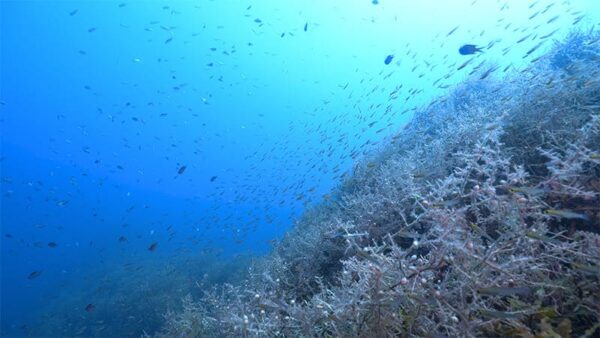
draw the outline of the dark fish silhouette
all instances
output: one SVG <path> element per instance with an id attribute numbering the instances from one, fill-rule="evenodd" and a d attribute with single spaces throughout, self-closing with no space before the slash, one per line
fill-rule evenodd
<path id="1" fill-rule="evenodd" d="M 154 252 L 156 249 L 158 244 L 159 243 L 155 242 L 151 244 L 148 249 L 149 251 Z"/>
<path id="2" fill-rule="evenodd" d="M 91 304 L 87 304 L 85 308 L 85 311 L 90 312 L 94 311 L 95 307 L 94 305 L 90 303 Z"/>
<path id="3" fill-rule="evenodd" d="M 391 63 L 394 57 L 394 55 L 390 55 L 392 54 L 389 55 L 385 58 L 384 63 L 387 65 Z"/>
<path id="4" fill-rule="evenodd" d="M 308 22 L 306 22 L 304 26 L 304 30 L 306 33 L 308 26 Z"/>
<path id="5" fill-rule="evenodd" d="M 452 35 L 460 26 L 456 26 L 456 27 L 449 31 L 450 32 L 446 35 L 448 36 Z"/>
<path id="6" fill-rule="evenodd" d="M 34 271 L 30 273 L 27 278 L 31 280 L 32 279 L 34 279 L 40 276 L 42 272 L 43 271 Z"/>
<path id="7" fill-rule="evenodd" d="M 187 167 L 184 165 L 185 166 L 181 166 L 178 171 L 179 176 L 180 175 L 184 173 Z"/>
<path id="8" fill-rule="evenodd" d="M 475 45 L 470 44 L 466 44 L 459 48 L 459 53 L 462 55 L 470 55 L 474 54 L 478 52 L 482 52 L 482 49 L 478 47 Z"/>

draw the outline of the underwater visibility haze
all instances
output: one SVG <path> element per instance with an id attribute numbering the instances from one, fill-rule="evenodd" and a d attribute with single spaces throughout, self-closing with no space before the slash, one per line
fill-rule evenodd
<path id="1" fill-rule="evenodd" d="M 600 337 L 600 30 L 600 1 L 590 0 L 346 0 L 263 0 L 127 1 L 0 1 L 1 224 L 0 336 L 11 337 Z"/>

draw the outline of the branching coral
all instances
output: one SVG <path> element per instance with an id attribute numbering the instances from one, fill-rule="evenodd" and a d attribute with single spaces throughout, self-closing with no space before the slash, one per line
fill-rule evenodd
<path id="1" fill-rule="evenodd" d="M 473 80 L 459 86 L 449 97 L 439 99 L 416 114 L 414 120 L 384 149 L 356 167 L 352 176 L 341 185 L 334 199 L 308 212 L 270 255 L 258 261 L 251 269 L 251 278 L 237 287 L 227 285 L 206 293 L 196 306 L 187 300 L 183 314 L 169 314 L 163 334 L 171 336 L 325 336 L 348 337 L 425 336 L 437 335 L 469 337 L 594 335 L 600 333 L 600 111 L 600 67 L 598 33 L 578 33 L 515 77 L 496 82 Z"/>

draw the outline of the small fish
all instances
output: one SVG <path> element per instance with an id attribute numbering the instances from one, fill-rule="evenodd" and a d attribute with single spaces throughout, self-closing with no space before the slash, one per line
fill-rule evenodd
<path id="1" fill-rule="evenodd" d="M 533 197 L 538 196 L 542 196 L 548 193 L 549 191 L 550 190 L 541 188 L 525 187 L 512 187 L 508 189 L 508 190 L 513 193 L 522 193 Z"/>
<path id="2" fill-rule="evenodd" d="M 480 227 L 476 224 L 472 222 L 468 225 L 470 226 L 472 230 L 476 231 L 477 233 L 491 242 L 493 242 L 493 239 Z"/>
<path id="3" fill-rule="evenodd" d="M 548 209 L 544 211 L 545 214 L 562 218 L 571 219 L 578 219 L 588 221 L 590 220 L 589 216 L 583 213 L 579 213 L 569 210 L 566 209 L 562 210 L 552 209 Z"/>
<path id="4" fill-rule="evenodd" d="M 90 303 L 91 304 L 87 304 L 85 307 L 85 311 L 87 312 L 91 312 L 95 310 L 95 306 L 94 305 Z"/>
<path id="5" fill-rule="evenodd" d="M 518 295 L 525 296 L 531 294 L 532 290 L 528 287 L 486 287 L 482 288 L 478 288 L 477 291 L 482 294 L 486 295 L 499 296 L 509 296 Z"/>
<path id="6" fill-rule="evenodd" d="M 73 16 L 77 14 L 78 13 L 78 9 L 76 9 L 72 11 L 68 14 L 71 16 Z"/>
<path id="7" fill-rule="evenodd" d="M 460 70 L 464 68 L 469 64 L 471 63 L 474 58 L 471 58 L 465 62 L 456 69 L 459 70 Z"/>
<path id="8" fill-rule="evenodd" d="M 455 198 L 453 199 L 440 202 L 432 203 L 432 206 L 437 207 L 451 208 L 456 206 L 460 204 L 461 203 L 461 199 L 459 198 Z"/>
<path id="9" fill-rule="evenodd" d="M 529 20 L 533 19 L 540 14 L 540 11 L 538 11 L 534 13 L 528 18 Z"/>
<path id="10" fill-rule="evenodd" d="M 573 21 L 573 25 L 575 25 L 579 23 L 582 19 L 586 17 L 585 15 L 581 15 L 579 16 Z"/>
<path id="11" fill-rule="evenodd" d="M 128 241 L 127 237 L 124 236 L 120 236 L 118 239 L 118 240 L 120 243 L 124 243 Z"/>
<path id="12" fill-rule="evenodd" d="M 528 56 L 537 50 L 545 41 L 546 40 L 544 40 L 540 42 L 533 47 L 529 50 L 528 50 L 526 54 L 523 58 L 527 57 Z"/>
<path id="13" fill-rule="evenodd" d="M 446 35 L 449 36 L 455 32 L 459 27 L 460 26 L 457 26 L 450 31 L 448 31 L 450 32 Z"/>
<path id="14" fill-rule="evenodd" d="M 379 4 L 378 0 L 372 0 L 372 4 L 375 5 Z"/>
<path id="15" fill-rule="evenodd" d="M 394 57 L 395 56 L 391 54 L 387 56 L 384 61 L 385 64 L 388 65 L 391 63 Z"/>
<path id="16" fill-rule="evenodd" d="M 39 271 L 34 271 L 29 274 L 27 278 L 31 280 L 36 278 L 40 276 L 42 272 L 41 270 Z"/>
<path id="17" fill-rule="evenodd" d="M 47 245 L 48 247 L 53 248 L 57 247 L 57 243 L 53 242 L 49 242 Z"/>
<path id="18" fill-rule="evenodd" d="M 557 20 L 560 16 L 558 15 L 553 17 L 547 21 L 547 24 L 549 24 Z"/>
<path id="19" fill-rule="evenodd" d="M 213 176 L 210 178 L 210 182 L 214 182 L 217 178 L 217 176 Z"/>
<path id="20" fill-rule="evenodd" d="M 178 171 L 179 176 L 180 175 L 184 173 L 187 167 L 188 166 L 183 165 L 185 166 L 181 166 Z"/>
<path id="21" fill-rule="evenodd" d="M 532 231 L 528 232 L 526 235 L 529 239 L 530 238 L 547 242 L 552 243 L 559 243 L 559 241 L 557 239 L 548 237 L 548 236 L 540 234 L 536 232 Z"/>
<path id="22" fill-rule="evenodd" d="M 254 21 L 256 23 L 260 23 L 258 24 L 262 23 L 262 20 L 258 18 L 257 17 Z"/>
<path id="23" fill-rule="evenodd" d="M 173 38 L 169 38 L 165 40 L 164 43 L 165 44 L 167 44 L 171 42 Z"/>
<path id="24" fill-rule="evenodd" d="M 308 22 L 306 22 L 304 26 L 304 30 L 306 33 L 308 26 Z"/>
<path id="25" fill-rule="evenodd" d="M 94 27 L 92 27 L 87 30 L 89 33 L 95 32 L 93 31 L 96 31 L 96 28 Z"/>
<path id="26" fill-rule="evenodd" d="M 482 52 L 482 49 L 472 44 L 468 44 L 461 46 L 459 49 L 459 53 L 462 55 L 470 55 L 474 54 L 478 52 Z"/>
<path id="27" fill-rule="evenodd" d="M 528 314 L 521 312 L 505 312 L 490 310 L 486 310 L 484 309 L 479 312 L 485 317 L 489 318 L 506 319 L 518 319 Z"/>
<path id="28" fill-rule="evenodd" d="M 600 268 L 599 266 L 591 265 L 586 265 L 578 263 L 572 263 L 572 266 L 576 269 L 593 276 L 600 276 Z"/>
<path id="29" fill-rule="evenodd" d="M 556 29 L 551 32 L 545 35 L 538 37 L 543 40 L 544 39 L 548 38 L 555 34 L 558 30 L 559 29 Z"/>
<path id="30" fill-rule="evenodd" d="M 149 251 L 154 252 L 156 249 L 158 244 L 159 243 L 155 242 L 151 244 L 148 249 Z"/>
<path id="31" fill-rule="evenodd" d="M 529 38 L 532 34 L 531 33 L 527 35 L 518 40 L 516 43 L 520 43 L 524 41 Z"/>
<path id="32" fill-rule="evenodd" d="M 496 66 L 492 66 L 481 75 L 480 80 L 482 80 L 486 78 L 493 72 L 498 68 Z"/>

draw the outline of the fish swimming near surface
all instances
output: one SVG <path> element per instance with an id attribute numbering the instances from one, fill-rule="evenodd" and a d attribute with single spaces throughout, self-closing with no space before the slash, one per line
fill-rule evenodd
<path id="1" fill-rule="evenodd" d="M 449 36 L 453 34 L 460 26 L 457 26 L 455 27 L 447 33 L 447 36 Z"/>
<path id="2" fill-rule="evenodd" d="M 394 57 L 395 56 L 391 54 L 387 56 L 384 61 L 385 64 L 388 65 L 391 63 Z"/>
<path id="3" fill-rule="evenodd" d="M 482 52 L 482 49 L 478 47 L 475 45 L 469 44 L 468 44 L 461 46 L 459 49 L 459 53 L 462 55 L 470 55 L 474 54 L 478 52 Z"/>

